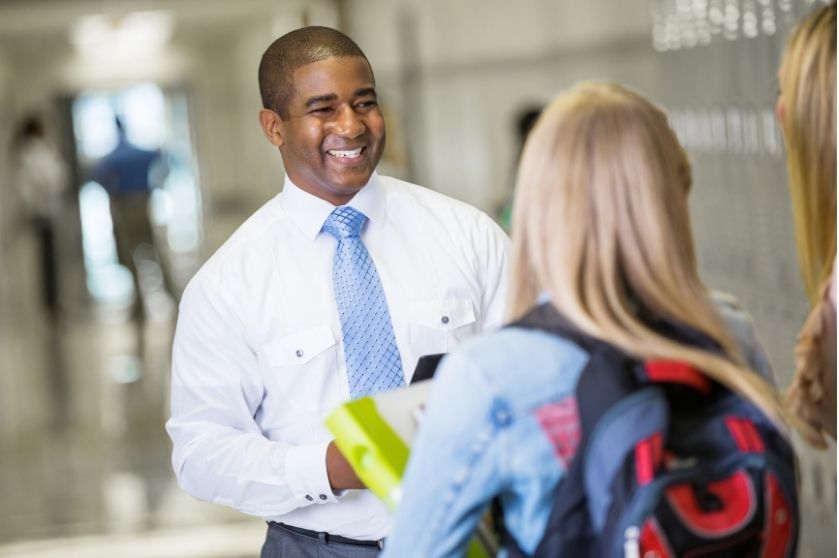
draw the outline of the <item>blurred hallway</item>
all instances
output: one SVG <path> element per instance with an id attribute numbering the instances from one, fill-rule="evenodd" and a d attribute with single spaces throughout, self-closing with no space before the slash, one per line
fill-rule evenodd
<path id="1" fill-rule="evenodd" d="M 167 414 L 170 349 L 175 315 L 173 305 L 166 314 L 151 316 L 144 326 L 144 346 L 139 345 L 138 327 L 124 311 L 76 298 L 83 276 L 82 264 L 65 251 L 61 263 L 63 317 L 51 324 L 40 307 L 34 240 L 27 231 L 19 229 L 2 252 L 0 294 L 0 369 L 8 372 L 0 376 L 0 426 L 7 441 L 0 446 L 0 556 L 19 557 L 79 556 L 117 556 L 226 557 L 253 556 L 258 550 L 265 524 L 219 506 L 194 501 L 176 486 L 169 461 L 170 446 L 163 427 Z"/>

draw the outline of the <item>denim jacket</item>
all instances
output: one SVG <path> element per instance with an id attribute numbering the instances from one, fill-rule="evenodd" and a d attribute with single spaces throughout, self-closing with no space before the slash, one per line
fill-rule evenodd
<path id="1" fill-rule="evenodd" d="M 575 386 L 589 355 L 572 342 L 542 331 L 509 328 L 470 340 L 444 359 L 437 374 L 403 482 L 403 499 L 398 508 L 393 531 L 385 544 L 383 558 L 427 558 L 462 555 L 488 503 L 498 494 L 501 500 L 506 528 L 524 552 L 532 554 L 541 539 L 550 514 L 554 490 L 566 472 L 579 438 L 576 422 Z M 713 296 L 750 367 L 771 381 L 771 371 L 747 314 L 729 296 L 717 294 Z"/>

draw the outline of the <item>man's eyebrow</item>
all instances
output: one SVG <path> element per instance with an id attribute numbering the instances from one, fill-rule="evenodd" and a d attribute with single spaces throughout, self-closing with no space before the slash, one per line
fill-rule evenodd
<path id="1" fill-rule="evenodd" d="M 376 91 L 374 87 L 370 87 L 364 88 L 359 89 L 354 92 L 354 96 L 357 97 L 366 96 L 371 95 L 375 97 L 377 96 Z"/>
<path id="2" fill-rule="evenodd" d="M 337 94 L 327 94 L 325 95 L 315 96 L 311 97 L 306 101 L 305 106 L 308 107 L 321 103 L 329 102 L 333 101 L 337 99 Z"/>

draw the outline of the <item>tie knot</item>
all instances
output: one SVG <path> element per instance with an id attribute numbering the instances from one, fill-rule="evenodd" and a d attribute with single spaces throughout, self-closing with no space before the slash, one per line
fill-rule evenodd
<path id="1" fill-rule="evenodd" d="M 322 230 L 337 239 L 360 236 L 360 232 L 363 225 L 367 218 L 364 214 L 353 208 L 344 206 L 335 208 L 325 221 Z"/>

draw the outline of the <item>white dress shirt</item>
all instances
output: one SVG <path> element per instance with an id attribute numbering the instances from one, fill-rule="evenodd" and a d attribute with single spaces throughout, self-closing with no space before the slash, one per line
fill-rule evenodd
<path id="1" fill-rule="evenodd" d="M 331 274 L 335 240 L 320 230 L 334 206 L 299 189 L 286 178 L 284 190 L 245 222 L 191 280 L 182 298 L 173 350 L 172 407 L 167 429 L 174 444 L 173 466 L 180 485 L 196 498 L 223 504 L 272 521 L 362 540 L 378 540 L 387 534 L 391 518 L 382 503 L 367 490 L 347 490 L 336 496 L 330 489 L 325 466 L 326 447 L 332 438 L 323 420 L 336 406 L 350 397 Z M 508 239 L 497 225 L 475 208 L 413 184 L 374 174 L 368 183 L 348 204 L 368 216 L 361 237 L 377 268 L 384 289 L 407 383 L 420 355 L 446 352 L 477 332 L 502 325 L 506 293 Z"/>
<path id="2" fill-rule="evenodd" d="M 63 204 L 63 197 L 70 184 L 68 167 L 56 149 L 44 139 L 39 137 L 34 137 L 27 140 L 21 148 L 19 155 L 18 182 L 24 204 L 27 210 L 33 216 L 43 218 L 55 218 L 61 211 Z"/>

